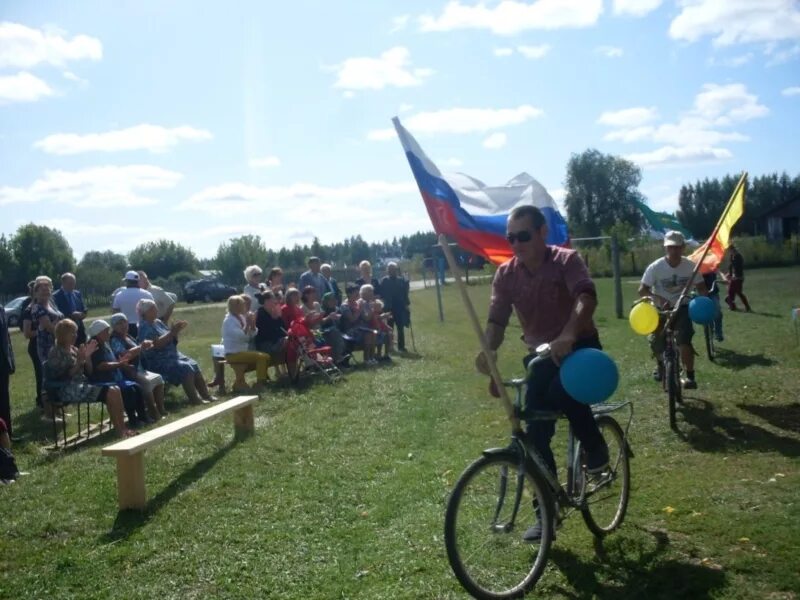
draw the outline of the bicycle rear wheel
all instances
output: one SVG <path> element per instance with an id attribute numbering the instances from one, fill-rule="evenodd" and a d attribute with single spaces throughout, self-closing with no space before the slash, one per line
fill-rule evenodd
<path id="1" fill-rule="evenodd" d="M 618 528 L 624 519 L 629 501 L 630 487 L 630 469 L 628 448 L 620 425 L 610 415 L 602 415 L 596 418 L 599 429 L 609 447 L 609 468 L 599 475 L 587 475 L 584 468 L 580 471 L 585 487 L 585 505 L 581 510 L 586 525 L 595 536 L 602 537 Z"/>
<path id="2" fill-rule="evenodd" d="M 445 519 L 445 541 L 448 559 L 454 573 L 461 584 L 473 597 L 481 599 L 502 599 L 522 597 L 533 587 L 543 573 L 553 536 L 554 511 L 551 493 L 535 466 L 528 467 L 518 454 L 510 451 L 483 456 L 468 467 L 457 482 L 448 502 Z M 523 542 L 522 536 L 528 526 L 532 526 L 538 519 L 541 523 L 542 537 L 538 543 Z"/>

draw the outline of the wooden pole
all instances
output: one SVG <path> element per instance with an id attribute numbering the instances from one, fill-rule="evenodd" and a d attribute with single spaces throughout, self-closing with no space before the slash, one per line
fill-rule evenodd
<path id="1" fill-rule="evenodd" d="M 620 258 L 620 253 L 618 241 L 616 235 L 611 237 L 611 246 L 612 268 L 614 281 L 615 301 L 615 305 L 616 317 L 619 319 L 623 318 L 623 303 L 621 277 Z"/>
<path id="2" fill-rule="evenodd" d="M 460 270 L 449 246 L 445 235 L 440 234 L 438 238 L 440 246 L 449 264 L 455 280 L 461 294 L 468 316 L 480 343 L 481 349 L 485 356 L 490 370 L 491 376 L 500 395 L 501 401 L 511 425 L 512 433 L 520 432 L 521 428 L 519 418 L 515 415 L 513 407 L 496 364 L 486 340 L 475 310 L 468 295 L 466 286 L 462 280 Z"/>

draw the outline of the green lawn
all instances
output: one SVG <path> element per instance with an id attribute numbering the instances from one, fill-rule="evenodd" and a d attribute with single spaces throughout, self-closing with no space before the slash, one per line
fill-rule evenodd
<path id="1" fill-rule="evenodd" d="M 473 371 L 472 360 L 477 347 L 454 286 L 444 289 L 446 324 L 439 324 L 434 290 L 415 292 L 412 297 L 418 358 L 397 358 L 392 367 L 356 371 L 335 387 L 319 383 L 295 389 L 276 385 L 256 407 L 256 436 L 234 444 L 228 418 L 147 451 L 146 477 L 150 502 L 145 513 L 117 513 L 114 462 L 99 455 L 107 437 L 65 454 L 46 452 L 48 429 L 32 411 L 32 375 L 20 336 L 13 336 L 20 369 L 11 382 L 16 431 L 30 437 L 16 448 L 20 468 L 31 473 L 12 486 L 0 487 L 3 533 L 0 537 L 0 598 L 464 598 L 446 562 L 442 533 L 445 502 L 457 475 L 486 447 L 506 444 L 508 427 L 498 402 L 487 395 L 487 381 Z M 697 362 L 698 391 L 692 392 L 679 419 L 679 434 L 668 429 L 665 396 L 650 378 L 651 365 L 645 340 L 632 334 L 625 320 L 614 319 L 610 280 L 599 280 L 601 301 L 597 317 L 605 347 L 617 360 L 622 377 L 617 397 L 634 401 L 631 505 L 623 529 L 606 539 L 599 555 L 580 517 L 571 518 L 559 532 L 548 569 L 536 590 L 541 598 L 795 598 L 800 589 L 797 550 L 800 545 L 800 468 L 800 352 L 790 318 L 791 304 L 800 303 L 800 267 L 749 271 L 746 289 L 756 313 L 725 313 L 726 338 L 716 365 L 701 356 Z M 190 329 L 181 346 L 210 372 L 209 344 L 218 340 L 222 311 L 216 306 L 189 314 Z M 519 374 L 523 349 L 512 326 L 500 356 L 504 375 Z M 480 314 L 484 315 L 490 287 L 484 284 L 469 288 Z M 173 389 L 171 419 L 190 413 Z M 626 304 L 634 295 L 635 284 L 625 281 Z"/>

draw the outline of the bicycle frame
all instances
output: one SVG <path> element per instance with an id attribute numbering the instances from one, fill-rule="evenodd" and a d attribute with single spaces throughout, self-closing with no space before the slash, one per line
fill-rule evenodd
<path id="1" fill-rule="evenodd" d="M 577 444 L 571 424 L 568 424 L 566 464 L 567 476 L 566 486 L 562 486 L 538 452 L 526 442 L 523 432 L 513 432 L 510 447 L 502 449 L 488 450 L 483 454 L 512 450 L 522 457 L 530 459 L 537 467 L 547 483 L 551 493 L 562 509 L 568 508 L 579 509 L 583 507 L 585 500 L 582 490 L 579 496 L 575 496 L 576 491 L 576 457 L 575 452 Z M 627 437 L 633 417 L 633 404 L 629 401 L 620 403 L 599 405 L 592 408 L 593 416 L 613 413 L 626 407 L 629 412 L 628 418 L 623 430 L 623 439 L 626 449 L 628 448 Z M 514 409 L 520 417 L 526 386 L 526 379 L 515 379 L 504 383 L 505 387 L 515 387 Z M 555 421 L 564 417 L 563 413 L 551 411 L 533 411 L 526 417 L 526 421 Z M 505 498 L 505 486 L 503 482 L 496 514 L 499 514 Z M 519 506 L 520 498 L 516 497 L 510 524 L 513 524 Z M 522 486 L 517 486 L 517 496 L 521 495 Z"/>

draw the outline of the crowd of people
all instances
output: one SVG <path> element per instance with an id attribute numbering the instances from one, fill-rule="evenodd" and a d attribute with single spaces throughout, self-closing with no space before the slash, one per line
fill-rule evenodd
<path id="1" fill-rule="evenodd" d="M 111 305 L 113 313 L 109 319 L 96 319 L 86 325 L 87 310 L 73 273 L 63 273 L 58 291 L 49 276 L 40 276 L 29 283 L 29 297 L 21 307 L 20 329 L 27 340 L 27 349 L 35 375 L 35 402 L 44 421 L 59 420 L 53 404 L 101 402 L 107 406 L 114 429 L 121 438 L 136 435 L 137 429 L 165 417 L 164 384 L 181 385 L 190 404 L 203 404 L 217 400 L 208 389 L 224 382 L 224 364 L 217 364 L 214 381 L 207 383 L 197 362 L 178 350 L 180 338 L 189 323 L 172 317 L 176 298 L 151 283 L 144 271 L 129 271 L 123 277 L 123 286 L 114 293 Z M 373 276 L 369 261 L 359 264 L 360 277 L 341 291 L 330 266 L 312 256 L 297 285 L 285 284 L 279 266 L 269 271 L 265 282 L 261 266 L 246 267 L 243 293 L 229 298 L 221 332 L 225 363 L 233 366 L 237 376 L 234 391 L 263 391 L 269 366 L 277 366 L 279 373 L 295 378 L 301 365 L 290 332 L 299 323 L 329 350 L 333 361 L 340 367 L 348 367 L 353 350 L 361 349 L 365 366 L 391 361 L 396 328 L 399 351 L 405 351 L 403 328 L 409 324 L 409 283 L 401 277 L 396 263 L 389 263 L 386 276 L 379 282 Z M 11 417 L 9 382 L 16 365 L 4 312 L 0 306 L 0 449 L 15 439 Z M 247 386 L 243 373 L 256 370 L 256 386 Z"/>
<path id="2" fill-rule="evenodd" d="M 228 298 L 228 312 L 223 321 L 221 331 L 225 363 L 232 365 L 237 373 L 233 391 L 261 390 L 266 384 L 269 365 L 279 365 L 293 380 L 302 364 L 294 329 L 299 325 L 310 332 L 319 347 L 324 347 L 338 367 L 349 367 L 353 351 L 360 348 L 364 365 L 373 366 L 381 362 L 390 362 L 397 330 L 397 350 L 406 352 L 404 330 L 409 323 L 409 283 L 401 277 L 396 263 L 388 262 L 386 275 L 380 282 L 373 276 L 371 264 L 366 260 L 359 264 L 360 277 L 354 282 L 345 284 L 344 296 L 329 264 L 323 264 L 319 258 L 311 257 L 307 262 L 308 269 L 300 275 L 296 286 L 284 283 L 282 270 L 273 268 L 263 282 L 263 271 L 257 264 L 244 269 L 245 286 L 242 294 Z M 224 365 L 219 361 L 213 386 L 224 385 Z M 256 370 L 256 385 L 250 389 L 244 381 L 244 372 Z"/>

